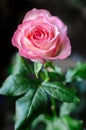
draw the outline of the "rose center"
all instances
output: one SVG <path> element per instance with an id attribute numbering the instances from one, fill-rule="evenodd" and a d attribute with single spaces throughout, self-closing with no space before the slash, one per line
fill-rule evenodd
<path id="1" fill-rule="evenodd" d="M 44 29 L 40 26 L 35 27 L 31 32 L 31 35 L 32 39 L 36 40 L 40 40 L 46 37 L 46 33 L 45 29 Z"/>
<path id="2" fill-rule="evenodd" d="M 37 31 L 35 33 L 34 31 L 33 38 L 36 39 L 41 39 L 43 34 L 41 33 L 43 32 Z"/>

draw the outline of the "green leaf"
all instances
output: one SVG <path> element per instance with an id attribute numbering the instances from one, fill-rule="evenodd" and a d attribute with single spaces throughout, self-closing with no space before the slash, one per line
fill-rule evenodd
<path id="1" fill-rule="evenodd" d="M 68 115 L 72 112 L 77 108 L 76 104 L 72 103 L 65 103 L 65 102 L 61 105 L 60 110 L 60 116 Z"/>
<path id="2" fill-rule="evenodd" d="M 26 73 L 24 74 L 34 73 L 33 70 L 33 68 L 30 62 L 31 61 L 29 61 L 22 57 L 17 53 L 14 58 L 13 61 L 13 66 L 12 73 L 16 74 L 19 73 Z"/>
<path id="3" fill-rule="evenodd" d="M 74 79 L 74 75 L 76 74 L 76 70 L 73 69 L 75 68 L 69 68 L 67 71 L 65 78 L 66 82 L 72 82 Z"/>
<path id="4" fill-rule="evenodd" d="M 46 130 L 83 130 L 83 125 L 82 127 L 83 122 L 81 121 L 76 120 L 71 118 L 72 117 L 66 116 L 61 117 L 59 118 L 55 117 L 49 121 L 45 121 L 47 122 L 47 125 Z"/>
<path id="5" fill-rule="evenodd" d="M 38 74 L 42 67 L 42 63 L 35 62 L 34 65 L 34 71 L 37 78 L 38 78 Z"/>
<path id="6" fill-rule="evenodd" d="M 10 75 L 5 81 L 0 89 L 0 94 L 11 96 L 18 96 L 23 94 L 27 92 L 30 88 L 34 86 L 33 82 L 30 81 L 29 78 L 27 78 L 21 74 L 12 74 L 14 75 Z M 36 84 L 35 85 L 36 87 Z"/>
<path id="7" fill-rule="evenodd" d="M 86 79 L 86 64 L 84 63 L 78 63 L 75 67 L 69 68 L 67 71 L 66 75 L 65 79 L 66 77 L 66 82 L 71 82 L 75 80 L 79 80 Z"/>
<path id="8" fill-rule="evenodd" d="M 29 126 L 31 125 L 31 121 L 37 116 L 41 114 L 43 111 L 44 113 L 44 110 L 46 106 L 47 97 L 43 88 L 41 87 L 39 87 L 37 88 L 34 87 L 28 91 L 27 94 L 18 100 L 17 99 L 16 106 L 16 119 L 15 126 L 15 130 L 21 130 L 25 129 Z"/>
<path id="9" fill-rule="evenodd" d="M 70 117 L 71 116 L 65 116 L 57 117 L 53 116 L 55 117 L 51 117 L 47 116 L 49 117 L 42 115 L 40 116 L 34 120 L 34 122 L 32 124 L 31 130 L 40 130 L 40 122 L 42 124 L 43 130 L 83 130 L 83 121 L 79 120 L 76 120 Z"/>
<path id="10" fill-rule="evenodd" d="M 79 120 L 72 119 L 70 116 L 64 116 L 60 118 L 66 129 L 65 128 L 65 130 L 69 129 L 67 130 L 83 130 L 83 121 Z M 61 125 L 60 124 L 60 126 L 61 126 Z M 62 129 L 61 128 L 61 130 L 62 130 Z"/>
<path id="11" fill-rule="evenodd" d="M 47 70 L 48 77 L 51 82 L 54 81 L 58 81 L 56 80 L 60 81 L 64 81 L 65 79 L 64 75 L 62 74 L 61 69 L 60 67 L 51 62 L 46 62 L 44 65 L 44 69 L 46 73 Z"/>
<path id="12" fill-rule="evenodd" d="M 61 101 L 66 102 L 72 102 L 77 103 L 80 101 L 79 98 L 74 94 L 76 93 L 72 93 L 69 88 L 68 90 L 66 87 L 66 85 L 65 87 L 62 83 L 58 82 L 48 82 L 50 83 L 43 82 L 42 85 L 47 93 L 53 97 Z"/>

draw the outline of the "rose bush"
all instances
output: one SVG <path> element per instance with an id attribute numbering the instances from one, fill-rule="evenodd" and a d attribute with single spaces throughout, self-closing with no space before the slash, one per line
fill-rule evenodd
<path id="1" fill-rule="evenodd" d="M 37 61 L 43 63 L 47 61 L 53 60 L 56 59 L 63 59 L 69 56 L 71 52 L 70 40 L 69 39 L 67 35 L 67 27 L 58 17 L 54 16 L 51 15 L 50 12 L 44 9 L 32 9 L 32 10 L 27 12 L 23 20 L 22 24 L 19 25 L 18 28 L 15 32 L 12 38 L 12 44 L 18 48 L 19 50 L 19 54 L 22 56 L 35 62 Z"/>

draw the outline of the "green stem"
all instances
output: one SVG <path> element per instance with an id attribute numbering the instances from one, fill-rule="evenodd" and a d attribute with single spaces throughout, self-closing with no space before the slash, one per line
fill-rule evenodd
<path id="1" fill-rule="evenodd" d="M 51 100 L 52 106 L 51 107 L 53 115 L 54 116 L 56 117 L 57 116 L 56 109 L 55 99 L 52 97 L 51 96 Z"/>
<path id="2" fill-rule="evenodd" d="M 27 130 L 31 130 L 31 126 L 32 125 L 28 126 L 29 127 L 25 129 Z"/>

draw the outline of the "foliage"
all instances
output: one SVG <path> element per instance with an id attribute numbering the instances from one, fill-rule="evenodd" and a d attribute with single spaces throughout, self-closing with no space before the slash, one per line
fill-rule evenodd
<path id="1" fill-rule="evenodd" d="M 16 107 L 15 130 L 27 130 L 25 129 L 34 130 L 38 130 L 37 126 L 40 122 L 40 121 L 44 123 L 45 128 L 42 130 L 83 130 L 83 123 L 81 120 L 73 119 L 74 118 L 70 116 L 70 113 L 74 111 L 76 109 L 80 102 L 79 96 L 77 90 L 73 87 L 75 86 L 72 87 L 73 82 L 78 82 L 86 79 L 86 74 L 85 76 L 86 70 L 86 64 L 84 63 L 78 63 L 75 67 L 71 68 L 68 69 L 64 75 L 61 71 L 61 68 L 49 62 L 47 62 L 43 65 L 39 63 L 34 63 L 34 66 L 33 64 L 17 54 L 15 59 L 14 62 L 15 63 L 13 66 L 12 72 L 7 78 L 0 89 L 0 94 L 6 95 L 9 96 L 17 97 L 16 103 Z M 51 106 L 49 109 L 48 103 L 49 101 L 51 102 L 52 110 L 52 112 L 48 112 L 47 111 L 48 109 L 51 110 Z M 62 104 L 60 106 L 59 104 L 59 108 L 60 114 L 57 110 L 57 106 L 56 105 L 58 102 Z"/>

